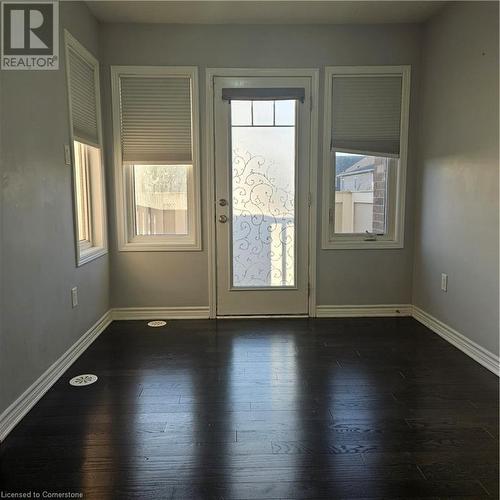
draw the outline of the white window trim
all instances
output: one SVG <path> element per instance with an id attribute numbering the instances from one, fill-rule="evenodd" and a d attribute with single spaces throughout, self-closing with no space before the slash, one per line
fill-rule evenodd
<path id="1" fill-rule="evenodd" d="M 117 222 L 118 251 L 202 251 L 201 236 L 200 189 L 199 114 L 198 77 L 198 68 L 193 66 L 174 67 L 170 66 L 111 66 L 113 131 L 115 195 Z M 194 228 L 190 237 L 183 235 L 159 236 L 146 236 L 138 237 L 132 234 L 129 225 L 130 195 L 122 159 L 120 116 L 120 80 L 121 76 L 182 77 L 190 77 L 192 102 L 192 165 L 193 189 L 188 198 L 188 219 L 193 221 Z"/>
<path id="2" fill-rule="evenodd" d="M 322 205 L 322 249 L 399 249 L 404 248 L 404 236 L 406 184 L 408 138 L 409 111 L 410 93 L 410 65 L 400 66 L 335 66 L 325 67 L 324 108 L 323 147 L 323 182 Z M 370 76 L 374 74 L 395 75 L 402 75 L 402 95 L 400 141 L 400 156 L 399 167 L 392 183 L 393 187 L 388 187 L 391 192 L 388 198 L 389 202 L 389 210 L 395 210 L 394 215 L 388 213 L 388 222 L 390 226 L 387 236 L 379 237 L 374 241 L 367 241 L 365 235 L 343 234 L 332 235 L 330 225 L 331 217 L 335 217 L 335 203 L 332 204 L 330 188 L 331 182 L 331 155 L 332 105 L 333 75 L 344 75 L 353 74 Z"/>
<path id="3" fill-rule="evenodd" d="M 69 115 L 70 143 L 72 170 L 73 204 L 73 215 L 76 261 L 77 268 L 108 253 L 107 227 L 104 162 L 103 154 L 102 127 L 100 92 L 99 61 L 68 31 L 64 29 L 65 53 L 66 81 Z M 74 141 L 79 139 L 74 137 L 73 131 L 72 106 L 70 80 L 69 53 L 70 49 L 74 51 L 94 68 L 96 103 L 96 117 L 99 143 L 94 146 L 100 149 L 101 197 L 98 201 L 101 206 L 95 211 L 91 209 L 96 215 L 95 220 L 88 221 L 92 234 L 92 242 L 87 241 L 79 242 L 78 229 L 79 225 L 76 192 L 75 156 Z"/>

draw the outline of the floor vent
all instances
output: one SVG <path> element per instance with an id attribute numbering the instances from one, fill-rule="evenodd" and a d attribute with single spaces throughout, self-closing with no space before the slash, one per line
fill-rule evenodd
<path id="1" fill-rule="evenodd" d="M 93 374 L 83 374 L 72 378 L 69 382 L 71 386 L 85 386 L 90 385 L 94 383 L 98 380 L 97 376 Z"/>
<path id="2" fill-rule="evenodd" d="M 156 328 L 165 326 L 167 324 L 165 321 L 161 320 L 154 320 L 156 321 L 151 321 L 146 324 L 150 327 Z"/>

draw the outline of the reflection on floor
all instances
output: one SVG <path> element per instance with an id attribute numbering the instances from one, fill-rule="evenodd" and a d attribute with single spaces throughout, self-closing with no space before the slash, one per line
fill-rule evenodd
<path id="1" fill-rule="evenodd" d="M 355 319 L 284 319 L 169 321 L 166 327 L 151 329 L 143 322 L 114 322 L 25 418 L 0 447 L 0 489 L 4 491 L 47 491 L 82 492 L 87 499 L 126 498 L 177 499 L 416 498 L 467 497 L 476 499 L 498 497 L 498 378 L 410 318 Z M 67 380 L 80 373 L 96 373 L 100 381 L 87 387 L 70 387 Z"/>

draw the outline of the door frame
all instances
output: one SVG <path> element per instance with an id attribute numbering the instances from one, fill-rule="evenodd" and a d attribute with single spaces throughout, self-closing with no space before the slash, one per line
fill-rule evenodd
<path id="1" fill-rule="evenodd" d="M 205 119 L 205 127 L 207 178 L 207 236 L 208 270 L 209 318 L 216 318 L 217 285 L 216 266 L 216 231 L 215 208 L 216 199 L 215 186 L 215 137 L 214 114 L 214 78 L 219 77 L 307 77 L 311 79 L 311 94 L 310 99 L 311 105 L 309 190 L 310 194 L 309 213 L 309 251 L 308 274 L 309 278 L 308 317 L 316 317 L 316 260 L 317 238 L 317 208 L 319 202 L 317 198 L 318 152 L 318 145 L 319 137 L 318 128 L 319 69 L 241 68 L 206 68 L 205 98 L 206 102 Z"/>

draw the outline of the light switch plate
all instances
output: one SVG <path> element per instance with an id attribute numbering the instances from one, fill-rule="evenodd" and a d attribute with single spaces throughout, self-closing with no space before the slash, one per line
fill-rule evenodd
<path id="1" fill-rule="evenodd" d="M 70 166 L 71 164 L 71 150 L 69 145 L 65 144 L 64 147 L 64 160 L 66 165 Z"/>
<path id="2" fill-rule="evenodd" d="M 441 276 L 441 290 L 445 292 L 447 291 L 448 285 L 448 275 L 444 273 L 442 273 Z"/>

